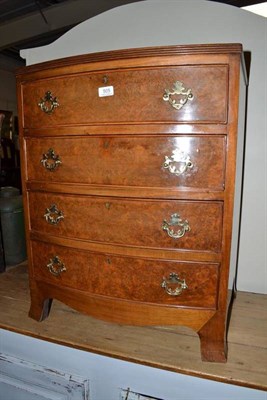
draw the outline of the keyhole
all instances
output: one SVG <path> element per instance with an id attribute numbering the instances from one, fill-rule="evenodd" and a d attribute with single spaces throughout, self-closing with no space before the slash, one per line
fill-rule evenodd
<path id="1" fill-rule="evenodd" d="M 107 140 L 105 140 L 104 144 L 104 148 L 107 149 L 108 149 L 109 145 L 109 141 Z"/>
<path id="2" fill-rule="evenodd" d="M 111 203 L 110 202 L 106 202 L 105 205 L 105 207 L 109 210 L 111 206 Z"/>
<path id="3" fill-rule="evenodd" d="M 108 83 L 108 77 L 105 75 L 103 78 L 103 83 L 106 84 Z"/>

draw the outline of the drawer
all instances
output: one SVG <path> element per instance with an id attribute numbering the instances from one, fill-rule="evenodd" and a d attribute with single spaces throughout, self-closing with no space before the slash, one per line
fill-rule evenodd
<path id="1" fill-rule="evenodd" d="M 225 154 L 225 136 L 203 136 L 131 137 L 126 137 L 96 137 L 86 138 L 82 137 L 70 138 L 26 138 L 28 180 L 55 182 L 141 187 L 154 187 L 158 188 L 183 187 L 195 189 L 203 188 L 207 189 L 224 190 Z M 49 149 L 53 149 L 54 157 L 58 156 L 61 164 L 52 171 L 44 167 L 40 160 L 47 157 L 49 165 L 56 165 Z"/>
<path id="2" fill-rule="evenodd" d="M 59 286 L 65 286 L 88 292 L 92 294 L 143 302 L 205 308 L 216 308 L 219 264 L 180 262 L 122 257 L 93 253 L 32 241 L 34 277 Z"/>
<path id="3" fill-rule="evenodd" d="M 154 122 L 167 122 L 171 123 L 182 122 L 197 122 L 226 123 L 227 119 L 228 91 L 228 65 L 189 65 L 185 66 L 113 70 L 87 73 L 40 80 L 24 83 L 22 87 L 22 98 L 24 114 L 23 127 L 28 128 L 51 127 L 72 125 L 129 122 L 135 123 Z M 104 97 L 99 97 L 99 88 L 107 88 L 102 90 Z M 46 112 L 42 111 L 41 107 L 46 108 Z"/>
<path id="4" fill-rule="evenodd" d="M 37 192 L 29 192 L 31 230 L 54 235 L 87 240 L 95 242 L 152 248 L 175 249 L 185 249 L 199 251 L 219 252 L 221 248 L 221 239 L 223 206 L 221 202 L 189 201 L 134 200 L 130 199 L 101 197 L 62 195 Z"/>

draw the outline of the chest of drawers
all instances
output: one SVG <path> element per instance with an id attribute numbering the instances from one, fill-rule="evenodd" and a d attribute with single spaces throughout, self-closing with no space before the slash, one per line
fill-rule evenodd
<path id="1" fill-rule="evenodd" d="M 226 361 L 226 324 L 229 312 L 229 288 L 234 289 L 238 227 L 238 214 L 241 187 L 244 91 L 245 85 L 242 70 L 242 48 L 239 44 L 160 47 L 115 51 L 68 58 L 22 68 L 17 73 L 22 168 L 31 297 L 30 317 L 40 321 L 47 317 L 54 298 L 83 313 L 115 323 L 138 325 L 185 325 L 199 332 L 202 358 L 208 361 Z"/>

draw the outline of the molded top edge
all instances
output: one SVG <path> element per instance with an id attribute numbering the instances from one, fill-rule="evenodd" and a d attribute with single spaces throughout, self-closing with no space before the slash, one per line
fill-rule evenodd
<path id="1" fill-rule="evenodd" d="M 16 76 L 27 73 L 48 69 L 68 66 L 87 63 L 125 59 L 159 56 L 184 55 L 197 54 L 224 54 L 237 53 L 241 54 L 243 50 L 242 48 L 242 44 L 236 43 L 228 43 L 224 44 L 206 44 L 184 45 L 158 46 L 138 48 L 133 48 L 120 50 L 116 50 L 92 53 L 52 60 L 24 67 L 17 68 Z"/>

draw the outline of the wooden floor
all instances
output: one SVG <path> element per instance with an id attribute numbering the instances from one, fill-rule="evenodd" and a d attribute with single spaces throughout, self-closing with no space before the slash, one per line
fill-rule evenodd
<path id="1" fill-rule="evenodd" d="M 239 292 L 235 301 L 231 320 L 228 338 L 229 345 L 228 362 L 224 364 L 202 362 L 200 358 L 199 340 L 196 334 L 187 328 L 145 327 L 134 327 L 124 326 L 103 322 L 78 313 L 54 300 L 49 318 L 41 323 L 36 322 L 28 317 L 28 311 L 30 305 L 26 264 L 23 264 L 0 275 L 0 328 L 9 330 L 59 344 L 124 360 L 189 375 L 267 391 L 267 295 Z"/>

